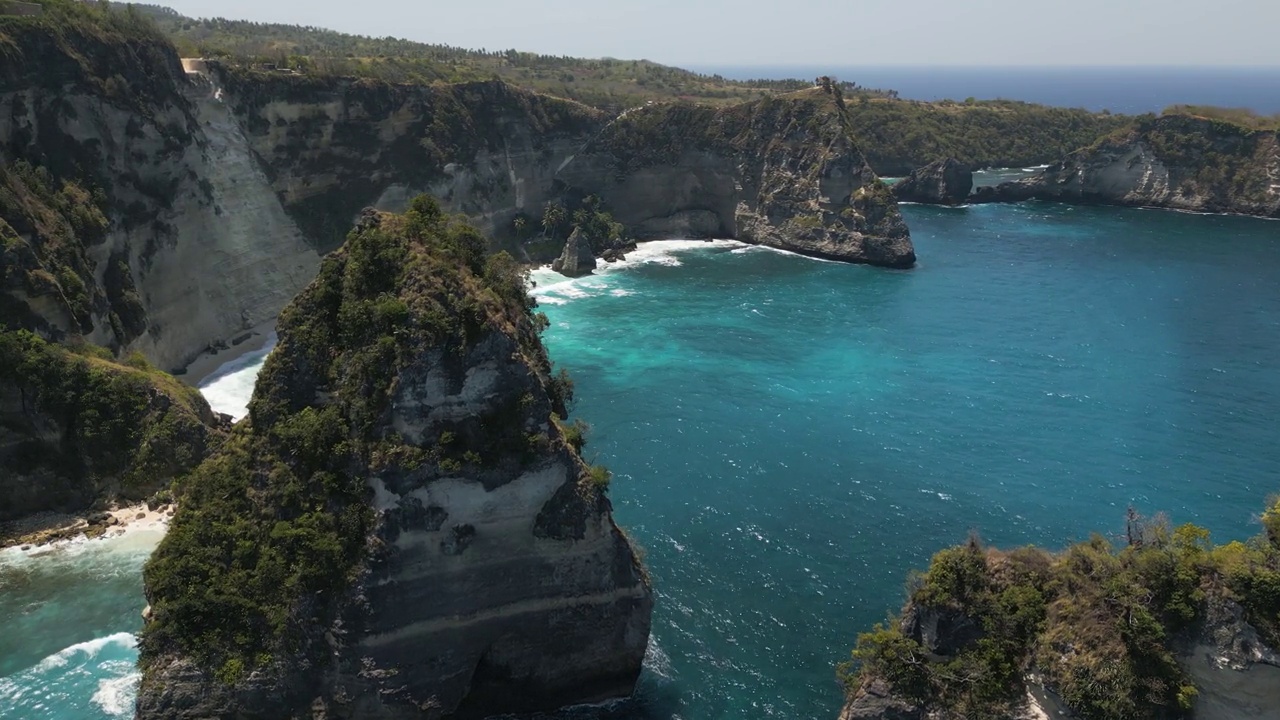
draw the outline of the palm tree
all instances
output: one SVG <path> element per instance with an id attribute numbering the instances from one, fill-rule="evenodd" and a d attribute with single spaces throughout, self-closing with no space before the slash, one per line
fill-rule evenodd
<path id="1" fill-rule="evenodd" d="M 564 222 L 566 218 L 566 212 L 565 207 L 557 203 L 550 203 L 545 207 L 542 223 L 545 233 L 549 235 L 554 235 L 556 231 Z"/>

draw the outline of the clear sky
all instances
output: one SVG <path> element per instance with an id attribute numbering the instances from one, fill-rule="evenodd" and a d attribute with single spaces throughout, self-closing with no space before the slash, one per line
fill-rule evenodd
<path id="1" fill-rule="evenodd" d="M 892 65 L 1280 65 L 1280 0 L 347 0 L 150 0 L 195 17 L 213 16 L 319 26 L 358 34 L 399 37 L 472 48 L 526 50 L 561 55 L 647 59 L 675 65 L 844 65 L 882 63 Z"/>

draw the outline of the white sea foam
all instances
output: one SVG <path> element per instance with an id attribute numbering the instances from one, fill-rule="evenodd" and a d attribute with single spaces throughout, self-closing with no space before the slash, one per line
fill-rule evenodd
<path id="1" fill-rule="evenodd" d="M 573 300 L 607 293 L 618 297 L 630 295 L 630 291 L 611 287 L 610 275 L 636 267 L 653 264 L 675 267 L 681 265 L 680 255 L 693 250 L 739 248 L 749 247 L 737 240 L 660 240 L 640 243 L 635 251 L 629 252 L 624 260 L 612 263 L 600 262 L 593 274 L 577 278 L 568 278 L 544 266 L 531 271 L 530 276 L 533 286 L 529 293 L 543 305 L 562 305 Z"/>
<path id="2" fill-rule="evenodd" d="M 1047 164 L 1026 168 L 1022 168 L 1022 171 L 1027 172 L 1036 172 L 1040 170 L 1046 169 L 1051 166 Z"/>
<path id="3" fill-rule="evenodd" d="M 74 660 L 82 661 L 94 658 L 105 648 L 114 644 L 124 648 L 132 648 L 136 646 L 136 639 L 131 633 L 122 632 L 100 638 L 75 644 L 45 658 L 36 666 L 36 670 L 42 672 L 67 666 Z"/>
<path id="4" fill-rule="evenodd" d="M 663 680 L 671 680 L 675 674 L 670 658 L 659 645 L 657 640 L 651 633 L 643 663 L 644 668 Z"/>
<path id="5" fill-rule="evenodd" d="M 257 376 L 266 358 L 277 343 L 277 337 L 273 331 L 264 347 L 256 351 L 248 353 L 225 364 L 199 384 L 199 389 L 214 410 L 229 415 L 237 421 L 247 415 L 247 406 L 252 394 Z"/>
<path id="6" fill-rule="evenodd" d="M 801 258 L 818 262 L 840 264 L 845 264 L 840 261 L 823 258 L 815 257 L 796 252 L 763 245 L 746 245 L 746 246 L 730 251 L 735 253 L 756 252 L 769 252 Z"/>
<path id="7" fill-rule="evenodd" d="M 100 680 L 96 691 L 90 700 L 97 706 L 105 713 L 113 717 L 126 718 L 133 718 L 135 701 L 142 673 L 135 670 L 132 663 L 112 663 L 112 670 L 123 670 L 125 674 L 113 678 Z"/>

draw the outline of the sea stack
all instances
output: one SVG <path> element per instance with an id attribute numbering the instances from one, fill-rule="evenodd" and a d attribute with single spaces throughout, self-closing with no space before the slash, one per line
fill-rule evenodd
<path id="1" fill-rule="evenodd" d="M 908 176 L 892 186 L 893 195 L 899 202 L 914 202 L 932 204 L 957 205 L 966 201 L 973 187 L 973 173 L 955 158 L 944 158 L 911 172 Z"/>
<path id="2" fill-rule="evenodd" d="M 647 646 L 652 598 L 647 574 L 611 515 L 606 471 L 583 463 L 580 432 L 563 425 L 571 384 L 552 374 L 518 267 L 505 254 L 485 259 L 485 239 L 464 223 L 443 218 L 434 202 L 421 197 L 403 217 L 366 212 L 344 247 L 324 260 L 319 276 L 280 316 L 278 346 L 261 373 L 247 420 L 185 486 L 171 529 L 146 570 L 146 592 L 152 611 L 141 641 L 143 676 L 137 707 L 139 720 L 186 718 L 444 718 L 536 711 L 627 696 L 634 687 Z"/>
<path id="3" fill-rule="evenodd" d="M 578 277 L 590 274 L 596 268 L 597 263 L 590 244 L 580 228 L 575 228 L 566 242 L 562 255 L 552 263 L 552 269 L 568 277 Z"/>

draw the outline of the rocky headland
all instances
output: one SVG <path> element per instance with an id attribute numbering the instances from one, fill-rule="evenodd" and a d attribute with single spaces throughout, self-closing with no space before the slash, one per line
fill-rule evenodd
<path id="1" fill-rule="evenodd" d="M 1251 129 L 1229 121 L 1179 114 L 1150 118 L 1075 152 L 1033 177 L 978 190 L 970 200 L 977 202 L 1014 202 L 1033 199 L 1063 202 L 1161 208 L 1210 213 L 1229 213 L 1273 218 L 1280 217 L 1280 131 Z"/>
<path id="2" fill-rule="evenodd" d="M 486 241 L 471 225 L 442 215 L 434 201 L 423 197 L 402 217 L 368 212 L 340 250 L 325 259 L 319 276 L 280 316 L 279 344 L 263 369 L 250 406 L 250 419 L 181 486 L 179 512 L 145 572 L 150 617 L 141 642 L 144 675 L 137 705 L 139 719 L 328 717 L 333 718 L 480 717 L 603 700 L 630 695 L 646 652 L 652 596 L 645 571 L 610 515 L 608 471 L 582 462 L 582 427 L 564 423 L 572 386 L 551 370 L 519 269 L 506 254 L 486 258 Z"/>
<path id="3" fill-rule="evenodd" d="M 860 636 L 852 660 L 841 671 L 849 696 L 841 720 L 952 720 L 979 717 L 1104 720 L 1121 718 L 1223 720 L 1265 716 L 1280 705 L 1280 600 L 1280 502 L 1261 515 L 1266 533 L 1246 543 L 1211 544 L 1207 531 L 1189 524 L 1172 529 L 1166 522 L 1130 516 L 1124 546 L 1116 548 L 1099 535 L 1056 554 L 1029 547 L 1006 552 L 984 547 L 976 541 L 937 553 L 926 573 L 913 583 L 909 602 L 897 619 Z"/>
<path id="4" fill-rule="evenodd" d="M 598 196 L 636 239 L 675 237 L 736 239 L 823 258 L 901 268 L 914 265 L 915 255 L 907 228 L 888 190 L 867 164 L 856 143 L 843 98 L 832 87 L 818 88 L 720 109 L 686 103 L 655 104 L 624 113 L 593 138 L 556 177 L 570 189 Z"/>

